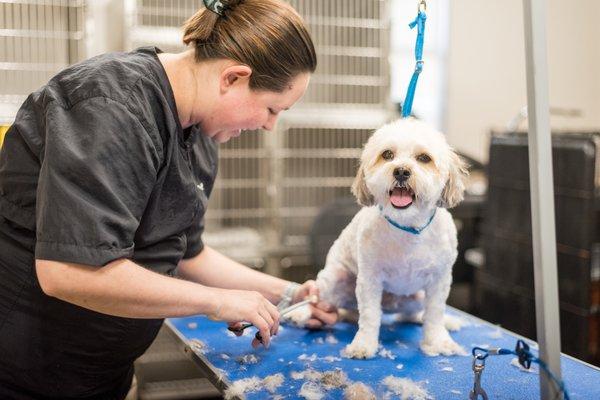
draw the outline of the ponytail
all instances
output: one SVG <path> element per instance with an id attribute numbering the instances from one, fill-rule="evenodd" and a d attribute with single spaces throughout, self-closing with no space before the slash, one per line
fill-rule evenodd
<path id="1" fill-rule="evenodd" d="M 188 45 L 191 43 L 203 43 L 207 42 L 211 35 L 219 18 L 219 15 L 210 11 L 206 8 L 202 8 L 184 23 L 184 31 L 183 40 L 184 44 Z"/>

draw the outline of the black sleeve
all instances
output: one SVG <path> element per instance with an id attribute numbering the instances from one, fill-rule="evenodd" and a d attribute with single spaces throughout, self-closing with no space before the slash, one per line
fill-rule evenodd
<path id="1" fill-rule="evenodd" d="M 193 222 L 186 232 L 187 244 L 187 248 L 183 258 L 188 259 L 194 257 L 203 251 L 204 247 L 202 236 L 205 226 L 205 213 L 207 212 L 209 199 L 212 192 L 217 174 L 218 166 L 218 145 L 210 139 L 205 139 L 198 145 L 193 147 L 193 155 L 192 160 L 193 170 L 196 171 L 196 179 L 202 183 L 201 188 L 198 193 L 201 204 L 199 210 L 193 219 Z M 203 135 L 198 131 L 192 134 Z"/>
<path id="2" fill-rule="evenodd" d="M 184 254 L 183 258 L 186 259 L 192 258 L 201 253 L 204 248 L 204 244 L 202 239 L 202 235 L 204 230 L 204 208 L 194 217 L 194 222 L 186 232 L 187 244 L 187 248 Z"/>
<path id="3" fill-rule="evenodd" d="M 98 266 L 104 265 L 114 259 L 132 257 L 134 247 L 133 238 L 155 182 L 161 155 L 156 143 L 139 121 L 123 104 L 103 97 L 97 97 L 85 100 L 66 110 L 57 104 L 50 104 L 47 109 L 45 130 L 46 136 L 37 191 L 36 224 L 37 231 L 36 258 Z"/>
<path id="4" fill-rule="evenodd" d="M 205 227 L 205 216 L 208 206 L 208 201 L 214 182 L 208 179 L 206 184 L 203 184 L 203 189 L 199 191 L 200 205 L 198 211 L 193 218 L 193 222 L 186 232 L 187 244 L 187 248 L 183 257 L 185 259 L 193 258 L 204 250 L 204 243 L 202 239 L 202 235 Z"/>

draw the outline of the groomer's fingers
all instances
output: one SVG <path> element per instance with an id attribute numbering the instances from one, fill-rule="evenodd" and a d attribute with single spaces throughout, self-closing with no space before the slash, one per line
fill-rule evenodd
<path id="1" fill-rule="evenodd" d="M 279 329 L 280 313 L 277 307 L 271 303 L 267 301 L 266 302 L 266 308 L 270 315 L 273 321 L 273 323 L 271 327 L 271 331 L 272 335 L 278 334 L 277 333 Z"/>
<path id="2" fill-rule="evenodd" d="M 273 336 L 278 334 L 280 323 L 278 318 L 277 320 L 275 320 L 271 330 Z"/>
<path id="3" fill-rule="evenodd" d="M 280 314 L 278 308 L 267 300 L 265 300 L 265 304 L 266 308 L 271 315 L 274 320 L 279 320 Z"/>
<path id="4" fill-rule="evenodd" d="M 266 309 L 267 308 L 259 309 L 259 313 L 268 324 L 269 326 L 270 336 L 274 335 L 277 327 L 277 323 L 276 322 Z"/>
<path id="5" fill-rule="evenodd" d="M 237 331 L 242 327 L 242 322 L 233 322 L 228 323 L 228 325 L 229 328 L 235 329 L 236 330 L 232 331 L 238 337 L 243 335 L 243 331 L 241 330 Z"/>
<path id="6" fill-rule="evenodd" d="M 312 283 L 308 286 L 308 294 L 310 297 L 315 296 L 318 298 L 319 296 L 319 290 L 315 283 L 314 282 L 310 282 Z"/>
<path id="7" fill-rule="evenodd" d="M 259 331 L 262 338 L 262 344 L 267 348 L 269 347 L 270 341 L 270 329 L 269 325 L 262 316 L 258 315 L 257 315 L 255 319 L 251 321 L 253 324 Z M 253 345 L 255 343 L 254 342 L 255 338 L 253 341 Z"/>
<path id="8" fill-rule="evenodd" d="M 311 318 L 306 322 L 305 327 L 308 329 L 320 329 L 324 327 L 324 326 L 323 322 L 313 318 Z"/>
<path id="9" fill-rule="evenodd" d="M 317 307 L 311 305 L 311 314 L 312 318 L 319 320 L 325 324 L 332 325 L 336 323 L 338 318 L 337 310 L 328 312 L 324 310 Z"/>
<path id="10" fill-rule="evenodd" d="M 318 297 L 318 289 L 315 280 L 308 280 L 302 284 L 295 292 L 293 296 L 292 305 L 307 298 L 310 296 L 315 295 Z"/>
<path id="11" fill-rule="evenodd" d="M 335 306 L 327 302 L 323 301 L 320 301 L 314 306 L 326 312 L 336 312 L 337 310 Z"/>

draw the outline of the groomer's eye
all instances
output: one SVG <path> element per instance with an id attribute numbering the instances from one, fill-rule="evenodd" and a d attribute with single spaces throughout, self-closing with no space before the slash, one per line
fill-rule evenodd
<path id="1" fill-rule="evenodd" d="M 394 153 L 390 150 L 386 150 L 382 153 L 381 157 L 385 160 L 392 160 L 394 157 Z"/>
<path id="2" fill-rule="evenodd" d="M 422 163 L 427 163 L 431 162 L 431 157 L 427 154 L 424 153 L 420 154 L 416 157 L 417 161 L 421 162 Z"/>

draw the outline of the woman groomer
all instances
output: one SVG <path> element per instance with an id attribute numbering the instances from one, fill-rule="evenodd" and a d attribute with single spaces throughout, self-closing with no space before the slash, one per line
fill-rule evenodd
<path id="1" fill-rule="evenodd" d="M 217 172 L 217 143 L 224 142 L 246 130 L 272 129 L 280 112 L 293 106 L 304 93 L 317 63 L 313 44 L 299 15 L 287 4 L 277 0 L 205 1 L 206 6 L 185 24 L 184 42 L 194 48 L 181 54 L 166 54 L 153 47 L 95 57 L 64 70 L 27 98 L 17 115 L 0 152 L 0 399 L 122 399 L 129 389 L 133 372 L 132 362 L 151 344 L 165 317 L 205 314 L 232 324 L 248 320 L 259 328 L 266 347 L 278 328 L 277 302 L 295 302 L 317 291 L 312 280 L 301 286 L 248 269 L 203 245 L 201 238 L 207 201 Z M 336 321 L 336 312 L 325 304 L 316 304 L 311 322 L 315 327 Z"/>

